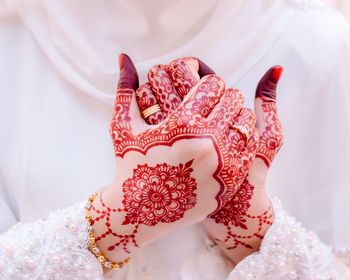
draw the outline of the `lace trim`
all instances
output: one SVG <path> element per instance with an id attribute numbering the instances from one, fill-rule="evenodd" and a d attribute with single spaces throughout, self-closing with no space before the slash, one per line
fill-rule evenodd
<path id="1" fill-rule="evenodd" d="M 87 232 L 85 219 L 84 204 L 82 203 L 52 213 L 45 218 L 32 223 L 14 225 L 8 232 L 0 236 L 0 271 L 1 279 L 5 280 L 10 279 L 28 279 L 32 280 L 37 279 L 58 279 L 62 280 L 81 279 L 103 280 L 102 268 L 95 258 L 87 249 Z"/>

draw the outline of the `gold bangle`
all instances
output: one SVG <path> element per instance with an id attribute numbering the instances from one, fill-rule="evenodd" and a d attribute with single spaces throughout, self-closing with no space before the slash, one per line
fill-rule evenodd
<path id="1" fill-rule="evenodd" d="M 144 119 L 148 118 L 149 116 L 159 111 L 161 111 L 160 106 L 157 104 L 155 104 L 146 109 L 142 111 L 142 116 L 143 114 Z"/>
<path id="2" fill-rule="evenodd" d="M 87 223 L 88 238 L 88 242 L 91 248 L 92 252 L 100 263 L 102 265 L 107 268 L 112 269 L 119 269 L 130 263 L 131 259 L 130 257 L 121 262 L 114 263 L 109 261 L 105 256 L 100 250 L 96 243 L 96 240 L 91 223 L 91 216 L 90 212 L 92 203 L 98 194 L 99 193 L 95 193 L 95 194 L 89 196 L 87 204 L 85 208 L 86 210 L 86 214 L 85 219 Z"/>

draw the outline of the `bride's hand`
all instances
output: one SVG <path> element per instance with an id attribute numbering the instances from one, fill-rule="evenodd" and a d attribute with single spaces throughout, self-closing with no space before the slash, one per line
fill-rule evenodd
<path id="1" fill-rule="evenodd" d="M 184 82 L 177 87 L 187 94 L 185 100 L 181 101 L 181 90 L 172 93 L 180 98 L 180 102 L 173 107 L 167 107 L 166 100 L 159 107 L 154 106 L 151 112 L 162 108 L 165 118 L 158 125 L 150 126 L 145 123 L 137 109 L 135 91 L 140 92 L 136 70 L 131 60 L 125 55 L 121 55 L 120 61 L 121 71 L 115 106 L 115 112 L 110 129 L 115 151 L 117 167 L 116 176 L 114 184 L 101 193 L 93 202 L 91 211 L 92 222 L 98 245 L 108 258 L 118 261 L 126 257 L 136 248 L 151 242 L 178 228 L 201 221 L 224 205 L 230 199 L 244 179 L 255 155 L 258 144 L 258 140 L 254 114 L 249 110 L 242 108 L 243 98 L 241 92 L 226 87 L 224 81 L 216 75 L 209 75 L 187 88 Z M 167 94 L 177 86 L 169 83 L 162 89 Z"/>
<path id="2" fill-rule="evenodd" d="M 256 91 L 255 106 L 255 110 L 257 117 L 257 124 L 260 135 L 259 148 L 255 159 L 250 169 L 247 177 L 238 191 L 228 203 L 220 210 L 211 216 L 203 222 L 204 226 L 209 234 L 225 253 L 233 262 L 237 263 L 245 257 L 258 250 L 265 234 L 273 221 L 273 211 L 271 203 L 267 193 L 266 182 L 269 168 L 275 156 L 282 145 L 283 139 L 283 135 L 281 125 L 277 114 L 276 105 L 276 88 L 283 69 L 279 65 L 269 69 L 259 83 Z"/>
<path id="3" fill-rule="evenodd" d="M 261 136 L 257 155 L 249 171 L 249 175 L 245 179 L 238 191 L 221 209 L 202 222 L 204 227 L 232 261 L 237 262 L 258 249 L 263 237 L 273 220 L 272 206 L 267 194 L 265 184 L 269 167 L 272 161 L 282 144 L 283 136 L 276 109 L 276 87 L 282 71 L 282 67 L 276 66 L 269 69 L 260 82 L 256 90 L 255 109 L 257 117 L 257 126 Z M 156 117 L 152 115 L 146 118 L 147 123 L 155 124 L 164 119 L 168 112 L 177 107 L 181 99 L 199 80 L 201 76 L 214 73 L 211 69 L 199 60 L 192 58 L 177 59 L 169 65 L 158 65 L 153 67 L 149 74 L 149 82 L 141 86 L 137 92 L 138 102 L 141 111 L 146 110 L 151 105 L 159 103 L 162 109 L 161 113 Z M 178 96 L 176 92 L 182 93 Z"/>

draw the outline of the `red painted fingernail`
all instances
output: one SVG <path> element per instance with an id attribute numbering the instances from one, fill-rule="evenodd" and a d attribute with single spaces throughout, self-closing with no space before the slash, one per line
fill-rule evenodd
<path id="1" fill-rule="evenodd" d="M 119 65 L 120 71 L 124 66 L 124 55 L 122 52 L 119 56 Z"/>
<path id="2" fill-rule="evenodd" d="M 282 74 L 284 69 L 283 68 L 282 66 L 276 66 L 273 71 L 272 76 L 272 80 L 276 83 L 278 82 Z"/>

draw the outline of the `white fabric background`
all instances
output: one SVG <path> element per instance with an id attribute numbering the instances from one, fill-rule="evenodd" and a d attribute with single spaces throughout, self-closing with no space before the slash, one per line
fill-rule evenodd
<path id="1" fill-rule="evenodd" d="M 350 220 L 345 216 L 349 213 L 350 175 L 348 160 L 350 156 L 350 59 L 349 26 L 338 13 L 313 1 L 281 0 L 250 0 L 166 1 L 156 0 L 136 1 L 77 1 L 34 0 L 30 1 L 1 1 L 0 40 L 0 162 L 2 181 L 0 187 L 0 227 L 3 231 L 16 221 L 32 221 L 50 212 L 86 198 L 88 194 L 111 181 L 114 173 L 114 158 L 108 127 L 112 113 L 115 87 L 117 80 L 117 54 L 122 51 L 134 58 L 142 80 L 145 80 L 146 70 L 156 63 L 166 63 L 175 58 L 191 55 L 200 57 L 228 81 L 246 93 L 246 105 L 252 107 L 256 84 L 265 71 L 274 64 L 281 64 L 286 68 L 278 90 L 278 103 L 286 140 L 284 146 L 273 165 L 268 184 L 272 193 L 279 196 L 290 213 L 296 216 L 307 228 L 315 230 L 325 242 L 335 246 L 350 246 Z M 146 254 L 159 258 L 159 266 L 164 266 L 170 275 L 178 275 L 182 261 L 203 245 L 203 232 L 199 224 L 172 235 L 145 249 Z"/>
<path id="2" fill-rule="evenodd" d="M 336 8 L 344 14 L 344 15 L 348 20 L 349 22 L 350 18 L 350 2 L 347 0 L 327 0 L 327 2 L 334 6 Z"/>

